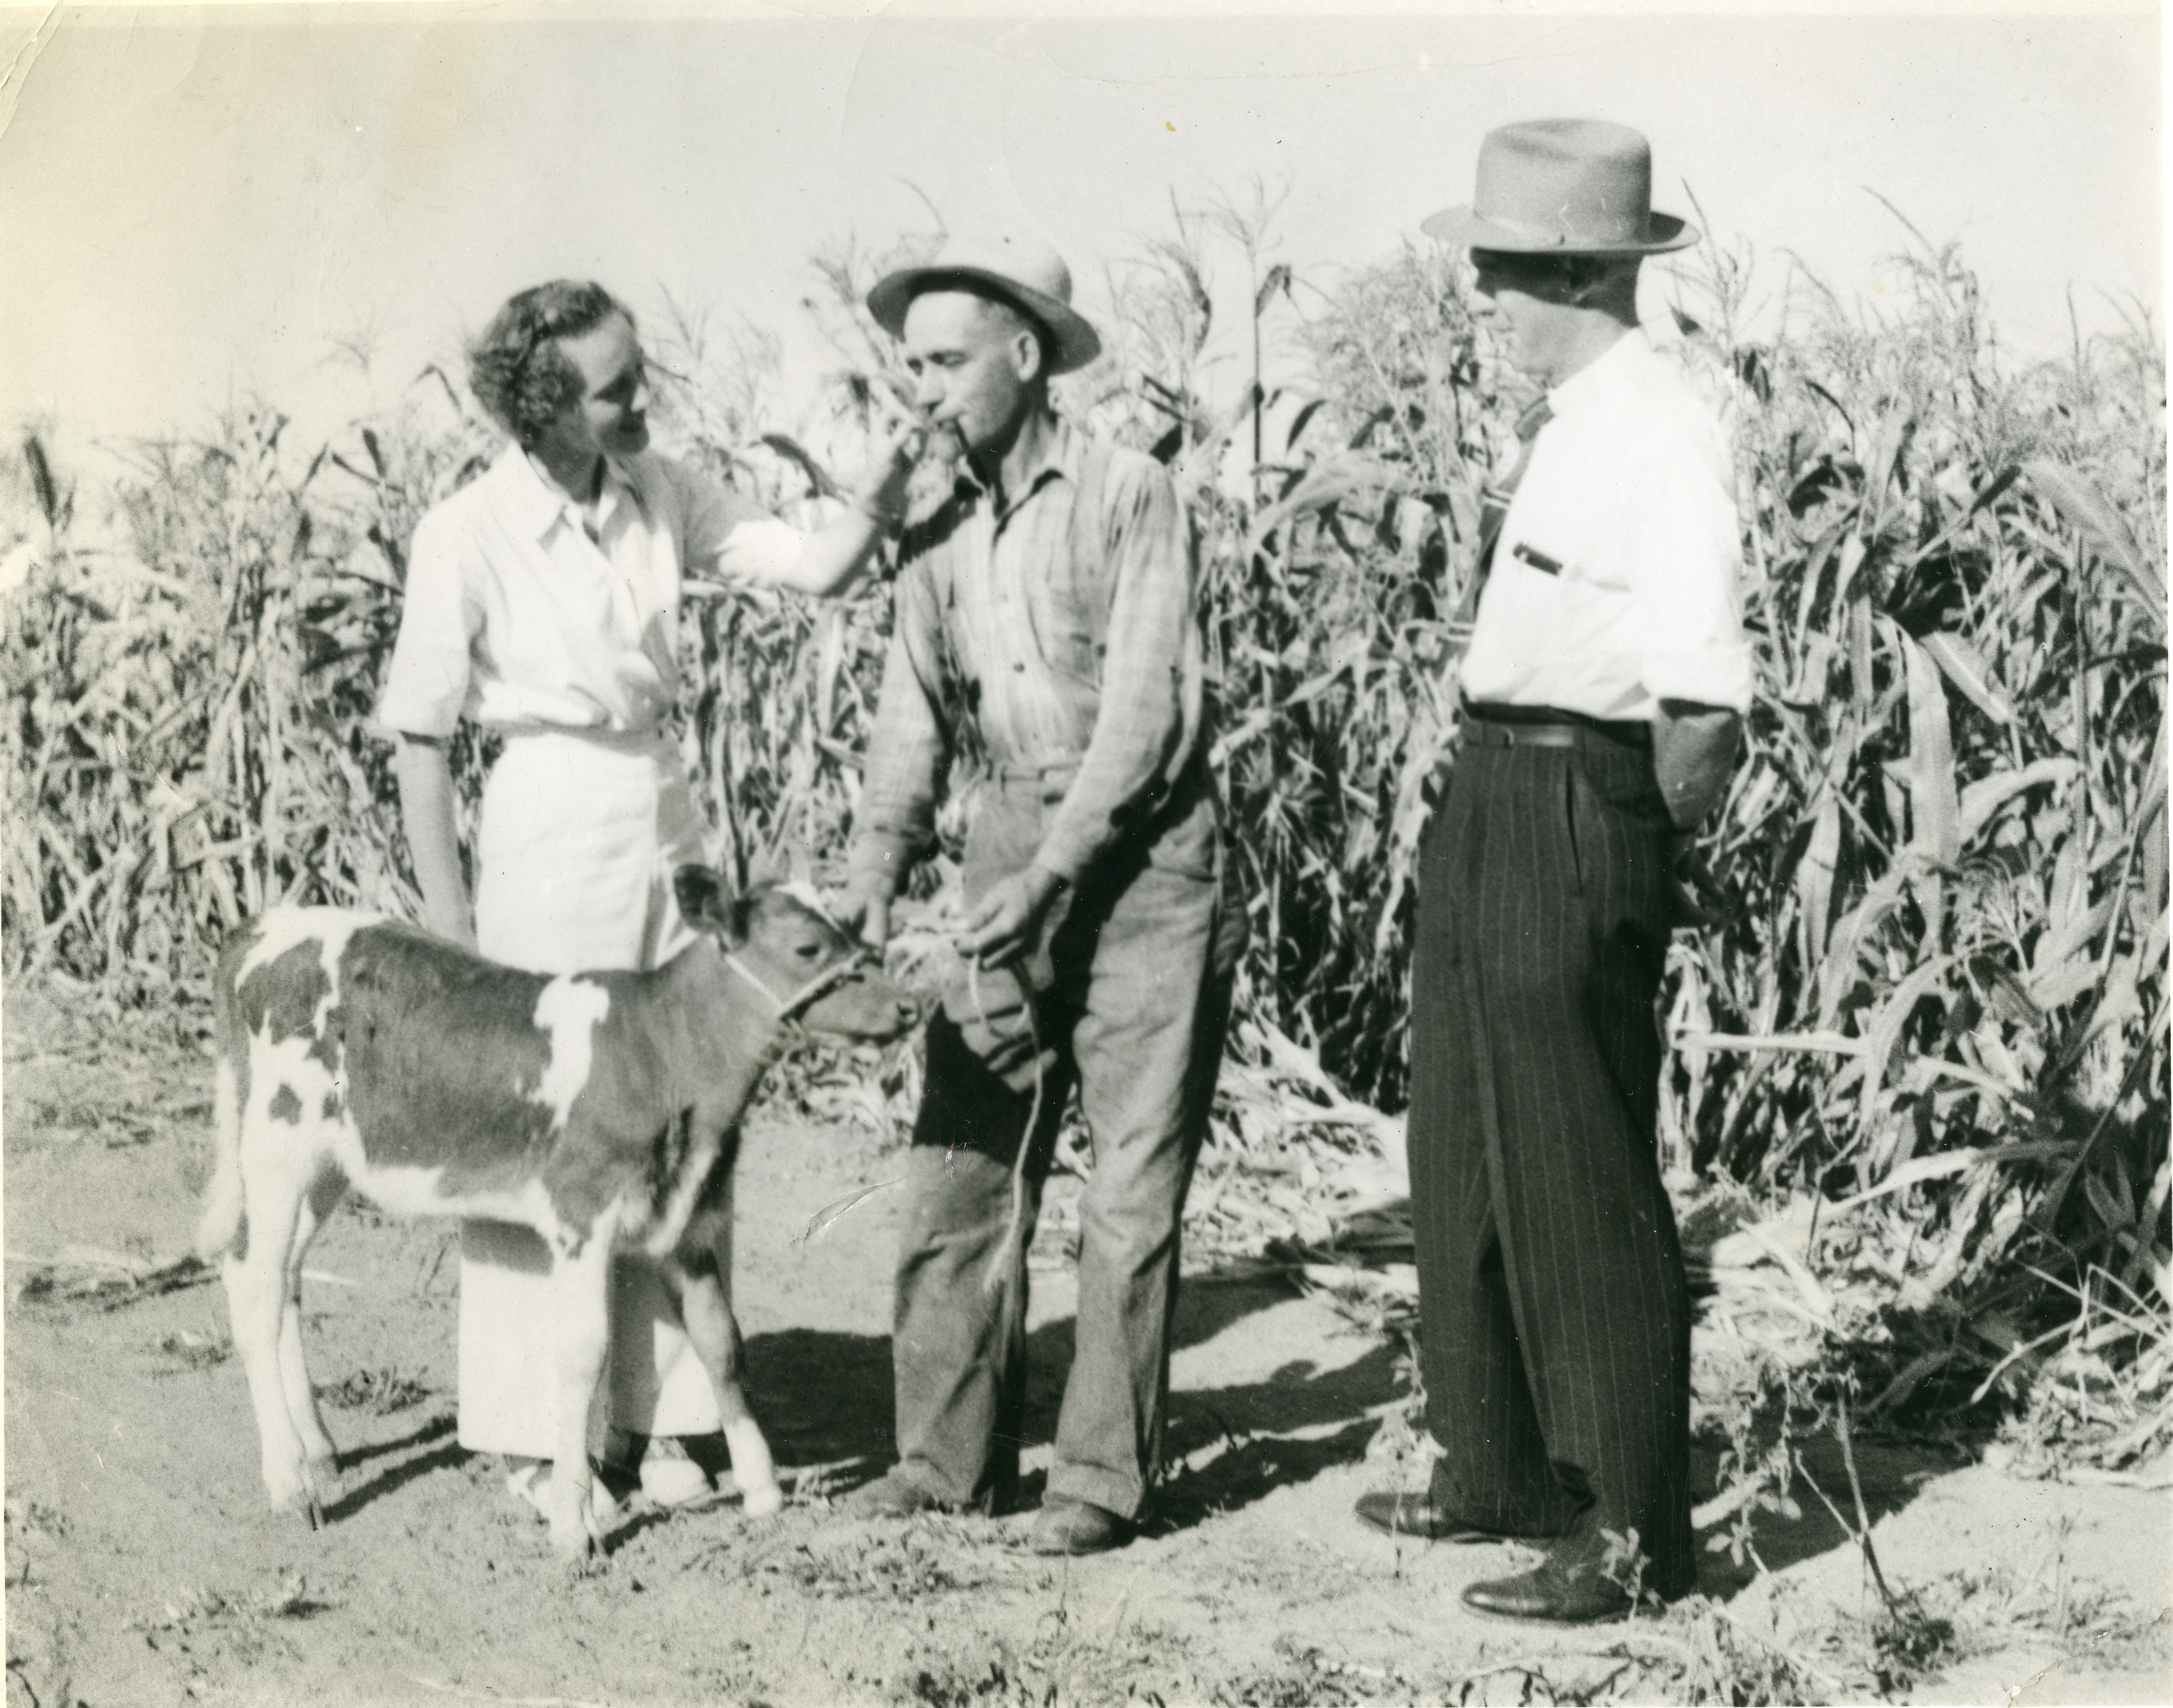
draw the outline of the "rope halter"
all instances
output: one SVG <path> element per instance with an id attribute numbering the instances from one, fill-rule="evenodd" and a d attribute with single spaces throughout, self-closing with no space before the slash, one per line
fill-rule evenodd
<path id="1" fill-rule="evenodd" d="M 788 1032 L 804 1033 L 798 1017 L 828 993 L 857 977 L 874 957 L 871 951 L 861 946 L 800 986 L 783 999 L 736 953 L 727 950 L 723 956 L 727 968 L 753 987 L 772 1005 L 774 1019 Z"/>

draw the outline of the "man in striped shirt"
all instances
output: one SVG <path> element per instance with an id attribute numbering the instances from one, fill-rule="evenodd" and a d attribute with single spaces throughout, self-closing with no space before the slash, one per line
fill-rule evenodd
<path id="1" fill-rule="evenodd" d="M 1200 640 L 1189 526 L 1167 472 L 1147 455 L 1097 442 L 1051 411 L 1048 381 L 1098 353 L 1097 335 L 1070 306 L 1070 274 L 1055 254 L 1015 239 L 951 245 L 932 265 L 891 273 L 869 295 L 870 311 L 902 342 L 935 447 L 951 452 L 956 481 L 942 504 L 904 531 L 894 625 L 850 859 L 849 915 L 878 945 L 908 869 L 933 845 L 936 803 L 946 788 L 967 790 L 965 975 L 930 1022 L 898 1271 L 893 1347 L 899 1465 L 855 1498 L 863 1511 L 995 1510 L 1012 1495 L 1023 1402 L 1026 1248 L 1067 1092 L 1076 1080 L 1096 1159 L 1082 1199 L 1076 1343 L 1033 1546 L 1048 1554 L 1097 1552 L 1128 1539 L 1159 1457 L 1183 1204 L 1208 1117 L 1243 918 L 1224 905 L 1220 828 L 1205 764 Z"/>

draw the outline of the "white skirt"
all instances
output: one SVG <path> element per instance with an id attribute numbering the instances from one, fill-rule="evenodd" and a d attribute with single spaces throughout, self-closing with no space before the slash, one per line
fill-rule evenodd
<path id="1" fill-rule="evenodd" d="M 664 963 L 693 940 L 673 900 L 671 875 L 678 865 L 705 859 L 698 818 L 677 753 L 663 732 L 617 737 L 553 732 L 510 735 L 485 787 L 475 865 L 477 946 L 487 958 L 535 973 L 644 969 Z M 557 1454 L 555 1355 L 548 1250 L 527 1227 L 473 1220 L 462 1224 L 458 1363 L 458 1441 L 469 1449 L 548 1458 Z M 720 1427 L 714 1393 L 661 1278 L 644 1258 L 623 1255 L 613 1264 L 608 1417 L 590 1419 L 591 1448 L 601 1448 L 603 1425 L 644 1436 L 704 1434 Z M 731 1272 L 729 1234 L 718 1254 L 727 1286 Z"/>

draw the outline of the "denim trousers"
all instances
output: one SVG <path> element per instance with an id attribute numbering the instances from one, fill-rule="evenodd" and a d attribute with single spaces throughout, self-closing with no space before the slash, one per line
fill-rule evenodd
<path id="1" fill-rule="evenodd" d="M 929 1023 L 924 1096 L 914 1132 L 896 1283 L 893 1349 L 899 1474 L 946 1505 L 985 1511 L 1006 1507 L 1014 1498 L 1024 1403 L 1027 1246 L 1068 1093 L 1077 1086 L 1094 1162 L 1082 1195 L 1076 1348 L 1060 1412 L 1047 1495 L 1088 1501 L 1130 1519 L 1140 1512 L 1160 1455 L 1184 1203 L 1210 1113 L 1244 919 L 1223 903 L 1214 802 L 1203 793 L 1147 846 L 1111 860 L 1060 896 L 1023 964 L 962 979 Z M 968 906 L 1032 861 L 1060 793 L 1038 783 L 982 787 L 968 839 L 962 881 Z"/>

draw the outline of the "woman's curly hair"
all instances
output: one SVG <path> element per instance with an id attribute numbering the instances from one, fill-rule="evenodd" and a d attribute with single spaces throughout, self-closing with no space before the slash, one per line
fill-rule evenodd
<path id="1" fill-rule="evenodd" d="M 581 337 L 616 315 L 634 324 L 633 314 L 600 285 L 588 281 L 557 280 L 517 293 L 499 310 L 468 353 L 471 384 L 476 397 L 491 418 L 523 446 L 532 446 L 558 413 L 582 396 L 583 378 L 558 345 L 561 338 Z"/>

